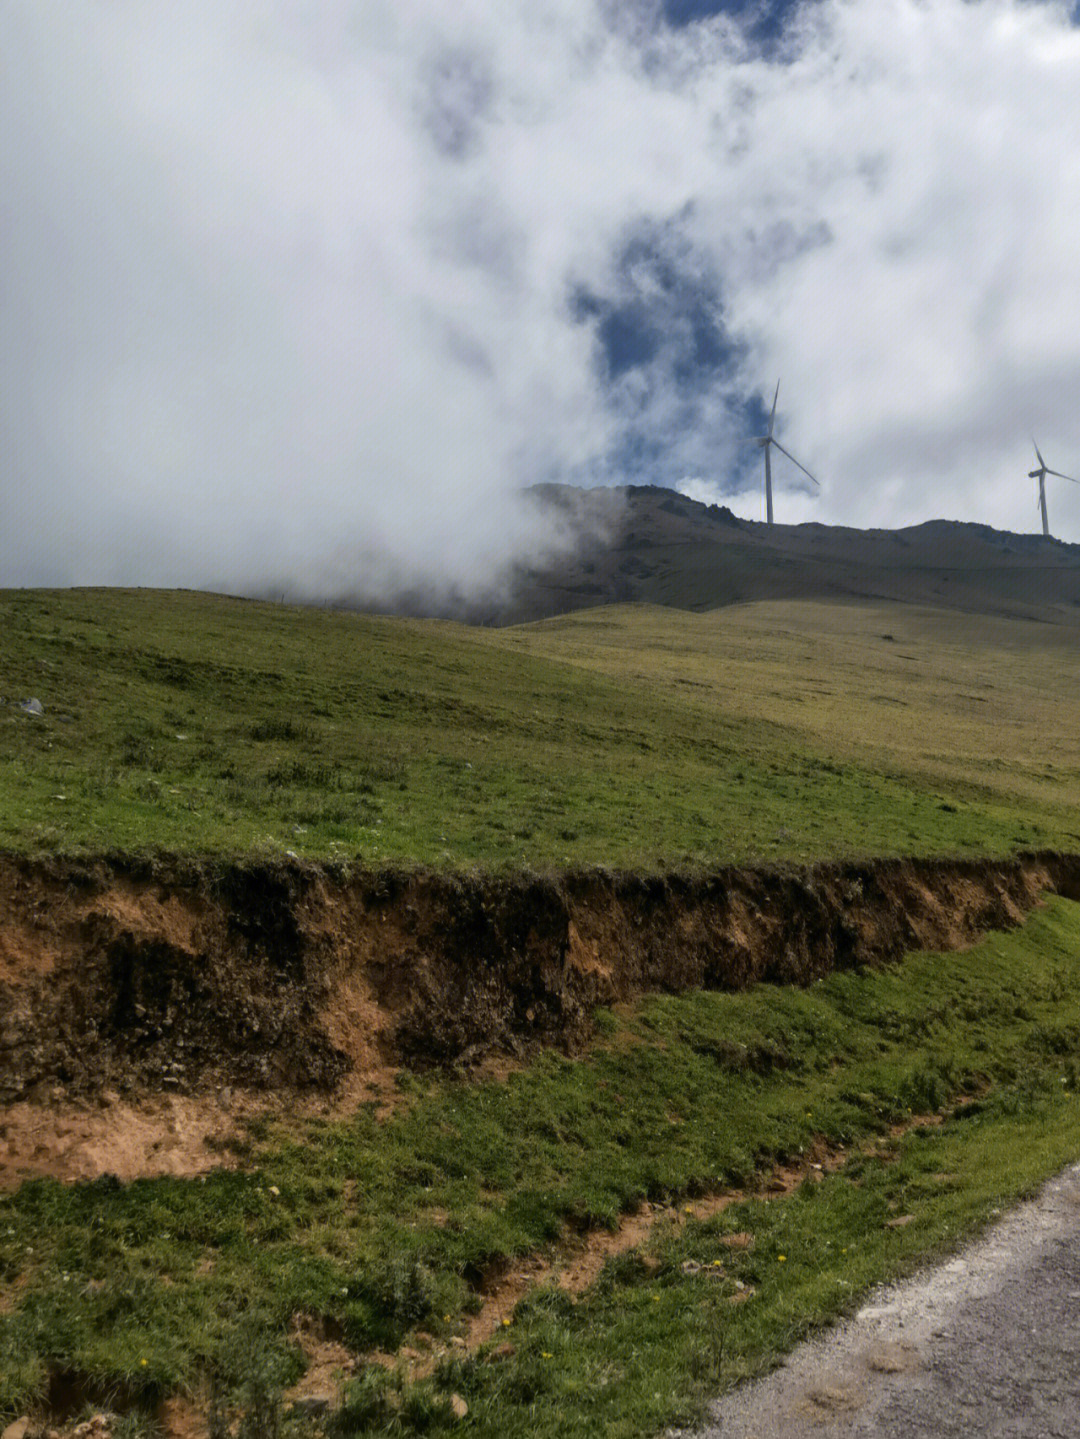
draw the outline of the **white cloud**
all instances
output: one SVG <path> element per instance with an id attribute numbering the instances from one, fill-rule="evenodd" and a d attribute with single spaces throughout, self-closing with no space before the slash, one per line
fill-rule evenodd
<path id="1" fill-rule="evenodd" d="M 779 435 L 824 483 L 820 500 L 794 496 L 777 470 L 777 517 L 885 525 L 947 515 L 1032 530 L 1037 522 L 1027 440 L 1032 429 L 1053 467 L 1080 471 L 1080 269 L 1080 37 L 1060 5 L 983 0 L 822 0 L 793 24 L 783 63 L 754 57 L 725 19 L 662 35 L 639 9 L 557 0 L 492 7 L 475 0 L 272 1 L 17 0 L 0 15 L 0 212 L 8 268 L 0 301 L 0 439 L 10 463 L 0 498 L 1 582 L 293 583 L 332 594 L 362 571 L 372 584 L 485 581 L 510 557 L 552 542 L 514 493 L 533 478 L 622 478 L 609 465 L 628 432 L 651 437 L 671 474 L 696 473 L 722 497 L 743 484 L 746 507 L 759 505 L 758 455 L 739 449 L 738 397 L 782 379 Z M 649 265 L 619 271 L 627 238 L 651 223 L 670 236 L 680 271 L 718 303 L 741 359 L 702 394 L 677 379 L 675 345 L 606 386 L 596 366 L 596 328 L 573 315 L 572 291 L 657 298 Z M 1049 501 L 1055 532 L 1080 539 L 1080 489 L 1058 481 Z"/>
<path id="2" fill-rule="evenodd" d="M 752 213 L 755 187 L 765 175 L 784 187 L 781 209 L 827 225 L 831 239 L 787 261 L 775 274 L 749 275 L 732 293 L 732 317 L 764 371 L 784 374 L 781 401 L 798 455 L 829 484 L 820 508 L 824 519 L 896 525 L 940 514 L 1033 529 L 1033 486 L 1026 479 L 1031 428 L 1053 445 L 1061 469 L 1080 462 L 1080 412 L 1073 400 L 1080 377 L 1080 355 L 1071 318 L 1080 302 L 1080 274 L 1071 260 L 1080 232 L 1080 113 L 1070 99 L 1080 74 L 1080 37 L 1057 7 L 996 3 L 919 5 L 891 2 L 835 6 L 826 43 L 807 52 L 787 72 L 762 72 L 755 112 L 758 143 L 741 163 L 743 194 Z M 1054 495 L 1059 532 L 1080 535 L 1080 506 L 1070 492 Z M 739 183 L 728 173 L 729 206 Z M 736 257 L 754 257 L 733 240 Z"/>

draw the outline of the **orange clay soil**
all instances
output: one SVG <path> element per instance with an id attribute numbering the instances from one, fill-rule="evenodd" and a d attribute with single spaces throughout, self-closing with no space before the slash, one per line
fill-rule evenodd
<path id="1" fill-rule="evenodd" d="M 477 1072 L 504 1072 L 545 1043 L 575 1051 L 590 1039 L 594 1007 L 630 1002 L 650 991 L 743 987 L 758 981 L 806 983 L 835 969 L 890 962 L 907 950 L 965 947 L 987 929 L 1014 926 L 1048 889 L 1080 898 L 1080 857 L 1040 853 L 1003 861 L 895 860 L 647 876 L 599 870 L 496 876 L 387 871 L 340 874 L 300 863 L 206 866 L 178 860 L 38 860 L 0 855 L 0 1187 L 36 1174 L 75 1179 L 195 1174 L 226 1162 L 221 1149 L 251 1115 L 346 1114 L 367 1100 L 387 1113 L 398 1100 L 394 1079 L 400 1065 L 462 1064 Z"/>

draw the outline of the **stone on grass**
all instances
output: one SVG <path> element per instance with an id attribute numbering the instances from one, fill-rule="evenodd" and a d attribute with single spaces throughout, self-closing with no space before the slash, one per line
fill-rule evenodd
<path id="1" fill-rule="evenodd" d="M 331 1407 L 332 1401 L 330 1396 L 323 1394 L 315 1394 L 298 1398 L 291 1405 L 291 1412 L 303 1417 L 312 1418 L 325 1414 Z"/>

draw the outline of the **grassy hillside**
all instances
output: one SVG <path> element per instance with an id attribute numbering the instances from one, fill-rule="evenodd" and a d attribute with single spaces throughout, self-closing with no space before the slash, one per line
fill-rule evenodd
<path id="1" fill-rule="evenodd" d="M 945 1250 L 1078 1153 L 1077 1036 L 1080 1031 L 1080 905 L 1055 898 L 1020 929 L 957 954 L 914 955 L 888 970 L 837 973 L 806 990 L 776 987 L 651 998 L 634 1015 L 601 1015 L 605 1039 L 578 1061 L 549 1053 L 528 1069 L 489 1084 L 403 1078 L 403 1104 L 382 1123 L 367 1104 L 350 1116 L 253 1130 L 244 1171 L 121 1185 L 110 1175 L 75 1187 L 35 1180 L 0 1203 L 0 1425 L 33 1405 L 59 1374 L 74 1395 L 111 1396 L 130 1410 L 120 1434 L 151 1439 L 150 1418 L 161 1396 L 185 1388 L 205 1405 L 212 1374 L 247 1412 L 240 1435 L 277 1434 L 279 1391 L 304 1371 L 304 1335 L 336 1336 L 360 1365 L 345 1408 L 320 1427 L 328 1435 L 454 1433 L 453 1394 L 469 1404 L 469 1435 L 633 1437 L 694 1419 L 710 1395 L 771 1363 L 804 1333 L 855 1305 L 869 1287 Z M 648 1202 L 655 1210 L 621 1253 L 595 1265 L 596 1283 L 575 1297 L 535 1265 L 541 1255 L 571 1259 Z M 540 1283 L 487 1328 L 497 1341 L 480 1352 L 461 1346 L 496 1277 L 515 1268 Z M 409 1358 L 434 1375 L 412 1387 L 374 1361 Z M 738 1187 L 731 1208 L 693 1202 Z M 788 1163 L 794 1184 L 758 1187 Z M 943 1113 L 945 1124 L 916 1126 L 911 1115 Z"/>
<path id="2" fill-rule="evenodd" d="M 694 1418 L 708 1396 L 769 1364 L 807 1330 L 849 1309 L 870 1286 L 952 1247 L 1008 1201 L 1077 1155 L 1080 906 L 1054 898 L 1021 928 L 954 955 L 915 955 L 884 971 L 840 972 L 813 986 L 657 997 L 619 1014 L 600 1012 L 594 1050 L 573 1060 L 550 1053 L 490 1083 L 401 1073 L 394 1107 L 254 1123 L 236 1142 L 240 1167 L 192 1179 L 33 1181 L 0 1200 L 0 1425 L 53 1396 L 58 1421 L 104 1399 L 128 1410 L 117 1433 L 148 1437 L 162 1396 L 185 1392 L 204 1415 L 215 1392 L 240 1433 L 320 1434 L 639 1435 Z M 990 852 L 1080 842 L 1080 738 L 1074 722 L 1080 670 L 1074 627 L 895 605 L 773 600 L 701 614 L 646 607 L 604 608 L 505 631 L 326 612 L 182 592 L 0 592 L 0 847 L 26 851 L 176 850 L 199 855 L 276 854 L 449 866 L 666 865 L 893 853 Z M 320 1419 L 282 1418 L 282 1391 L 306 1368 L 313 1338 L 356 1366 L 343 1406 Z M 472 1344 L 501 1274 L 523 1274 L 522 1301 L 490 1321 L 497 1343 Z M 591 1283 L 526 1285 L 584 1251 L 600 1254 Z M 632 1237 L 604 1263 L 599 1234 Z M 712 1201 L 735 1185 L 743 1191 L 727 1209 Z"/>
<path id="3" fill-rule="evenodd" d="M 1072 628 L 899 607 L 773 601 L 699 615 L 642 607 L 595 610 L 531 626 L 496 630 L 287 607 L 182 592 L 89 591 L 0 593 L 0 846 L 22 850 L 166 849 L 211 854 L 287 851 L 310 857 L 488 866 L 576 862 L 645 865 L 898 853 L 1005 851 L 1034 844 L 1075 848 L 1080 834 L 1080 737 L 1074 722 L 1080 655 Z M 15 701 L 40 698 L 45 715 L 27 716 Z"/>

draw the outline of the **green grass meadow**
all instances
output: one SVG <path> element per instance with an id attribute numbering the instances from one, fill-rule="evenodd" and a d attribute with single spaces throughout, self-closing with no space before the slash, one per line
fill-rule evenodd
<path id="1" fill-rule="evenodd" d="M 164 851 L 223 856 L 291 853 L 314 859 L 496 868 L 594 863 L 641 867 L 896 854 L 1003 854 L 1021 847 L 1075 847 L 1080 837 L 1080 736 L 1073 721 L 1080 663 L 1071 632 L 1059 627 L 897 609 L 816 604 L 747 605 L 700 616 L 643 607 L 593 611 L 507 631 L 363 616 L 179 592 L 0 592 L 0 847 L 26 852 Z M 40 719 L 25 715 L 16 703 L 33 695 L 46 707 Z"/>

